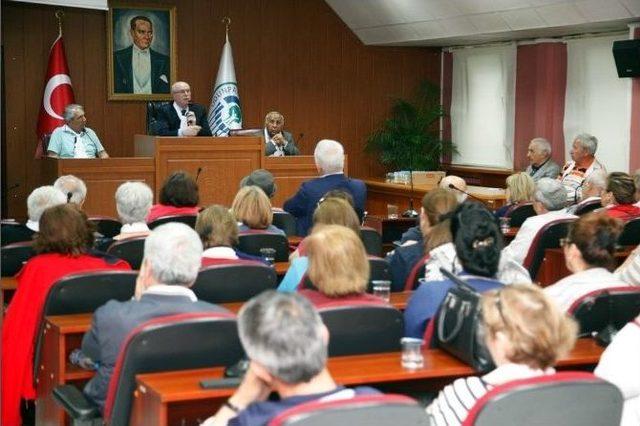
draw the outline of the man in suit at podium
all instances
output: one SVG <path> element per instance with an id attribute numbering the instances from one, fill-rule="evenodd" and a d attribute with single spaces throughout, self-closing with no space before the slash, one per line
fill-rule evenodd
<path id="1" fill-rule="evenodd" d="M 153 40 L 153 28 L 151 20 L 144 16 L 136 16 L 130 20 L 130 32 L 133 43 L 128 47 L 117 51 L 113 53 L 114 73 L 114 93 L 121 93 L 150 94 L 155 93 L 169 93 L 170 60 L 168 56 L 154 50 L 150 47 Z"/>
<path id="2" fill-rule="evenodd" d="M 63 120 L 67 123 L 57 128 L 52 132 L 47 149 L 48 156 L 52 158 L 108 158 L 109 156 L 94 131 L 86 126 L 87 120 L 85 116 L 84 108 L 78 104 L 70 104 L 65 107 Z"/>
<path id="3" fill-rule="evenodd" d="M 283 209 L 296 217 L 297 235 L 306 236 L 312 224 L 312 217 L 319 201 L 326 193 L 332 190 L 344 190 L 352 195 L 356 212 L 364 212 L 366 197 L 366 185 L 362 180 L 348 178 L 344 174 L 344 148 L 339 142 L 326 139 L 318 142 L 314 151 L 314 157 L 317 169 L 321 176 L 303 183 L 295 195 L 284 203 Z"/>
<path id="4" fill-rule="evenodd" d="M 265 144 L 265 155 L 272 156 L 298 155 L 300 153 L 290 132 L 284 131 L 284 118 L 282 114 L 276 111 L 271 111 L 266 115 L 265 120 L 264 134 Z"/>
<path id="5" fill-rule="evenodd" d="M 207 111 L 205 107 L 199 104 L 191 103 L 191 92 L 189 84 L 185 82 L 176 82 L 171 86 L 171 91 L 174 101 L 173 103 L 162 105 L 158 110 L 156 121 L 156 134 L 163 136 L 212 136 L 207 117 Z"/>

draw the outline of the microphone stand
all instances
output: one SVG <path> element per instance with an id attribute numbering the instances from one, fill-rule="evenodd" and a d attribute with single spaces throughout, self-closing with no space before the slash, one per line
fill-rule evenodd
<path id="1" fill-rule="evenodd" d="M 411 188 L 409 203 L 409 209 L 402 213 L 402 216 L 408 218 L 418 218 L 418 212 L 414 208 L 414 200 L 413 198 L 414 194 L 413 171 L 413 156 L 411 156 L 410 163 L 410 190 Z"/>

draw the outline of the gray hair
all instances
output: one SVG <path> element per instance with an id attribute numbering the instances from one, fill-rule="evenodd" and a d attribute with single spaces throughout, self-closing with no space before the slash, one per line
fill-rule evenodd
<path id="1" fill-rule="evenodd" d="M 64 120 L 68 123 L 70 121 L 74 118 L 76 111 L 80 111 L 84 112 L 84 109 L 82 105 L 78 104 L 70 104 L 65 107 L 63 115 Z"/>
<path id="2" fill-rule="evenodd" d="M 344 149 L 342 145 L 335 140 L 323 139 L 318 142 L 314 151 L 314 157 L 316 165 L 321 169 L 324 174 L 338 173 L 344 171 Z"/>
<path id="3" fill-rule="evenodd" d="M 555 211 L 563 209 L 567 203 L 567 191 L 560 181 L 550 178 L 541 178 L 536 184 L 534 195 L 534 200 L 540 202 L 549 211 Z"/>
<path id="4" fill-rule="evenodd" d="M 595 155 L 598 145 L 598 141 L 596 137 L 586 133 L 582 133 L 575 137 L 574 141 L 578 141 L 581 146 L 588 152 L 592 155 Z"/>
<path id="5" fill-rule="evenodd" d="M 152 204 L 153 194 L 149 186 L 141 182 L 125 182 L 119 186 L 115 194 L 116 206 L 118 214 L 123 224 L 129 224 L 139 222 L 144 222 L 148 214 Z"/>
<path id="6" fill-rule="evenodd" d="M 594 187 L 602 190 L 606 190 L 607 184 L 607 174 L 605 170 L 601 169 L 596 169 L 586 177 L 583 186 L 588 184 Z"/>
<path id="7" fill-rule="evenodd" d="M 32 191 L 27 200 L 28 216 L 31 221 L 38 222 L 44 211 L 48 208 L 67 203 L 67 199 L 64 193 L 52 186 L 41 186 Z"/>
<path id="8" fill-rule="evenodd" d="M 187 225 L 180 223 L 167 223 L 154 229 L 145 241 L 144 252 L 144 259 L 149 262 L 152 269 L 151 273 L 156 282 L 160 284 L 190 286 L 195 281 L 201 264 L 201 258 L 203 250 L 202 242 L 195 231 Z"/>
<path id="9" fill-rule="evenodd" d="M 459 204 L 463 202 L 467 199 L 467 195 L 461 190 L 466 192 L 467 188 L 466 183 L 463 178 L 453 175 L 448 175 L 441 179 L 439 186 L 440 188 L 445 189 L 454 193 Z M 449 185 L 452 185 L 459 190 L 457 191 L 449 187 Z"/>
<path id="10" fill-rule="evenodd" d="M 545 138 L 539 137 L 537 137 L 531 140 L 532 145 L 533 144 L 543 153 L 548 157 L 551 153 L 551 145 L 549 141 Z"/>
<path id="11" fill-rule="evenodd" d="M 81 206 L 85 200 L 87 192 L 87 188 L 83 180 L 80 179 L 73 175 L 65 175 L 60 177 L 54 182 L 53 186 L 67 196 L 70 202 Z"/>
<path id="12" fill-rule="evenodd" d="M 318 313 L 307 299 L 295 293 L 285 293 L 268 290 L 255 297 L 243 306 L 239 313 L 238 326 L 240 339 L 248 357 L 262 365 L 273 375 L 282 381 L 291 384 L 295 384 L 307 382 L 324 370 L 327 358 L 327 343 L 322 336 L 323 323 Z"/>

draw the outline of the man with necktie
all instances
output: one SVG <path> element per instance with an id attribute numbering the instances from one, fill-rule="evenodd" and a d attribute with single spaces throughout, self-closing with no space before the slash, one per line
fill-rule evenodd
<path id="1" fill-rule="evenodd" d="M 189 85 L 185 82 L 176 82 L 171 86 L 171 91 L 174 101 L 173 103 L 162 105 L 158 110 L 154 126 L 156 135 L 167 136 L 212 136 L 207 117 L 207 111 L 205 107 L 199 104 L 191 103 L 191 90 Z"/>

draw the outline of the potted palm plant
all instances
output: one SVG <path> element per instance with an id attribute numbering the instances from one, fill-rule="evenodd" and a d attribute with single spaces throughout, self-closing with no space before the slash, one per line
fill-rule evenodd
<path id="1" fill-rule="evenodd" d="M 444 108 L 440 103 L 440 94 L 438 86 L 425 80 L 419 86 L 414 100 L 396 99 L 392 105 L 390 117 L 385 120 L 379 129 L 369 136 L 366 147 L 367 152 L 374 152 L 379 154 L 380 162 L 389 170 L 425 170 L 432 171 L 441 169 L 441 159 L 443 155 L 456 152 L 455 147 L 450 141 L 444 140 L 440 137 L 438 124 L 441 117 L 445 116 Z"/>

